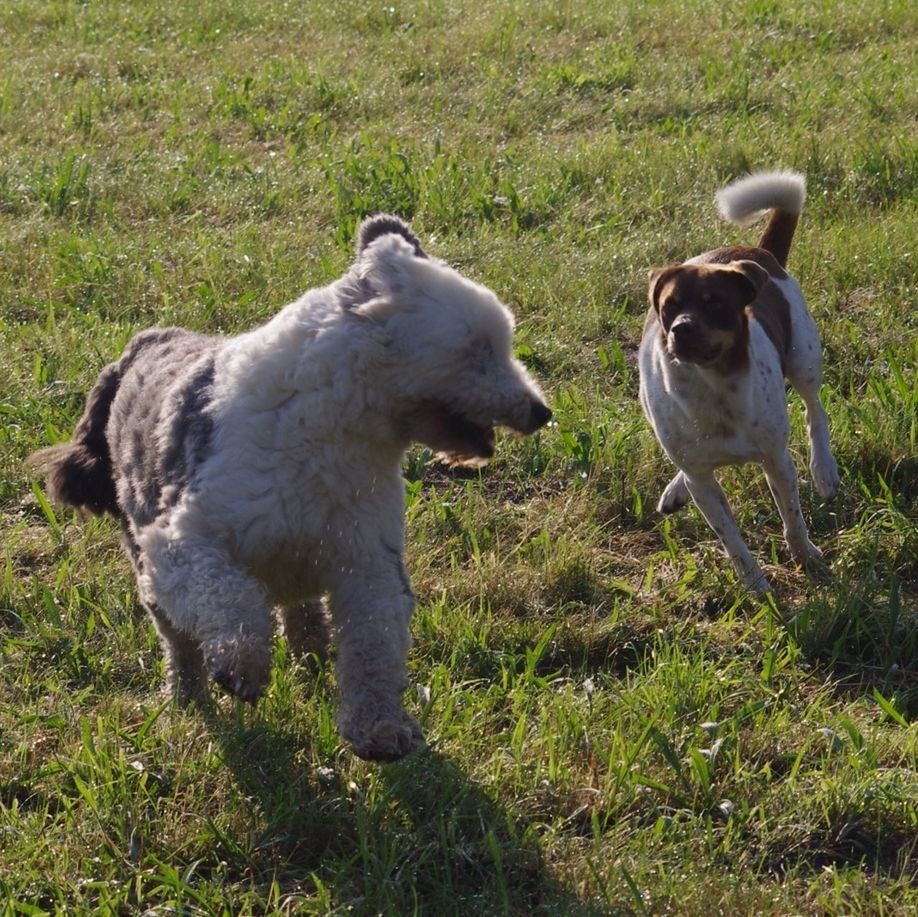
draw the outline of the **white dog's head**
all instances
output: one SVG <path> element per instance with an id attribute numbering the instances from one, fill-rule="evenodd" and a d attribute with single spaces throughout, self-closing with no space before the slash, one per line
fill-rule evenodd
<path id="1" fill-rule="evenodd" d="M 522 434 L 534 433 L 552 416 L 536 383 L 512 353 L 514 321 L 511 313 L 489 289 L 465 278 L 440 261 L 428 257 L 409 226 L 396 217 L 381 215 L 365 220 L 358 233 L 357 258 L 352 276 L 363 290 L 354 312 L 381 326 L 386 331 L 387 345 L 397 369 L 393 383 L 393 420 L 411 439 L 424 443 L 452 464 L 480 466 L 494 454 L 494 426 L 503 426 Z"/>

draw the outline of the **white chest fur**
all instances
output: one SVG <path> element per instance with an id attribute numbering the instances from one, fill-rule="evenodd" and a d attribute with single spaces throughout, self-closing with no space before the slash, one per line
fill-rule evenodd
<path id="1" fill-rule="evenodd" d="M 639 357 L 641 376 L 641 402 L 661 444 L 674 463 L 684 470 L 716 468 L 723 465 L 757 461 L 787 441 L 788 425 L 783 376 L 774 346 L 760 327 L 753 322 L 750 327 L 750 358 L 748 366 L 729 376 L 693 364 L 676 362 L 667 354 L 659 332 L 649 329 L 642 342 Z"/>

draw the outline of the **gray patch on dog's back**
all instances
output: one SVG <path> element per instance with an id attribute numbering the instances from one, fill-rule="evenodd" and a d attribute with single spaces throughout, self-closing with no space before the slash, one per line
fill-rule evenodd
<path id="1" fill-rule="evenodd" d="M 122 358 L 122 381 L 112 409 L 107 432 L 117 484 L 119 504 L 135 525 L 144 526 L 174 504 L 182 490 L 189 486 L 195 470 L 207 455 L 212 428 L 208 407 L 212 400 L 215 352 L 221 342 L 219 338 L 201 335 L 182 329 L 152 329 L 137 335 L 129 344 Z"/>
<path id="2" fill-rule="evenodd" d="M 356 250 L 358 257 L 366 247 L 381 236 L 389 234 L 396 234 L 401 236 L 413 246 L 415 255 L 421 258 L 427 258 L 418 238 L 411 229 L 408 223 L 395 215 L 385 214 L 380 214 L 364 219 L 358 230 Z"/>
<path id="3" fill-rule="evenodd" d="M 213 397 L 214 367 L 214 353 L 209 353 L 192 367 L 189 379 L 178 389 L 172 402 L 172 412 L 165 427 L 164 445 L 159 464 L 159 472 L 162 488 L 159 504 L 160 511 L 173 506 L 182 490 L 190 486 L 194 472 L 208 454 L 214 421 L 207 411 Z"/>

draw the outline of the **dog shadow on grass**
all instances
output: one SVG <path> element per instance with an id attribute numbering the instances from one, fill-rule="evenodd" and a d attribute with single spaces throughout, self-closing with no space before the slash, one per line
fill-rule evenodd
<path id="1" fill-rule="evenodd" d="M 243 839 L 220 838 L 220 857 L 237 861 L 241 881 L 278 882 L 282 896 L 327 896 L 330 905 L 348 902 L 356 913 L 528 914 L 543 910 L 557 913 L 588 914 L 601 912 L 561 886 L 547 871 L 534 825 L 503 807 L 484 786 L 471 779 L 454 760 L 431 749 L 420 750 L 397 764 L 355 766 L 349 752 L 342 750 L 331 766 L 315 768 L 308 738 L 267 722 L 245 725 L 236 714 L 211 710 L 207 721 L 241 794 L 248 799 L 256 825 Z"/>

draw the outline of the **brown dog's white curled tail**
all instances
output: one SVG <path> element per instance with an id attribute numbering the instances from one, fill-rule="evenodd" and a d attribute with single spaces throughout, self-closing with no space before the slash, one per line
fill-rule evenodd
<path id="1" fill-rule="evenodd" d="M 727 220 L 741 226 L 746 226 L 756 222 L 770 211 L 770 217 L 757 246 L 770 252 L 782 267 L 786 267 L 789 251 L 805 198 L 805 180 L 802 174 L 790 171 L 774 171 L 749 175 L 721 189 L 715 196 L 719 212 Z"/>

